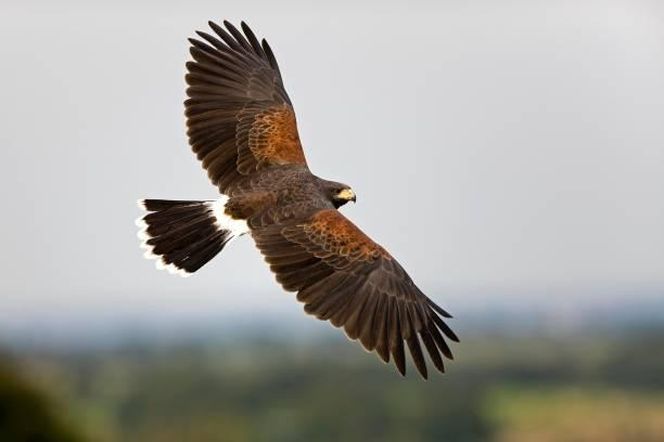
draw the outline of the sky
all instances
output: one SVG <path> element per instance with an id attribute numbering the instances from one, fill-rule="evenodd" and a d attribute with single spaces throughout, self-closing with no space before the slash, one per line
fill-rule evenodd
<path id="1" fill-rule="evenodd" d="M 2 200 L 0 315 L 1 327 L 38 327 L 46 323 L 192 320 L 229 317 L 244 311 L 260 317 L 301 318 L 301 306 L 277 285 L 249 237 L 239 239 L 190 279 L 156 271 L 152 263 L 143 259 L 135 227 L 138 197 L 209 199 L 217 194 L 186 143 L 184 123 L 184 62 L 189 59 L 186 39 L 210 20 L 246 21 L 273 46 L 298 117 L 299 131 L 311 169 L 319 176 L 352 184 L 359 203 L 342 208 L 343 212 L 396 257 L 427 294 L 453 313 L 508 304 L 528 307 L 553 303 L 569 310 L 582 303 L 633 302 L 664 296 L 664 6 L 658 1 L 549 1 L 331 2 L 158 2 L 8 1 L 0 18 L 0 196 Z"/>

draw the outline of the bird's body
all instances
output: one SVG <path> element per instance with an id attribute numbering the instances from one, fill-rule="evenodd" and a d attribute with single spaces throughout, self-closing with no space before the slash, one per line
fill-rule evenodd
<path id="1" fill-rule="evenodd" d="M 262 217 L 270 217 L 272 222 L 286 221 L 294 216 L 327 208 L 335 208 L 326 194 L 327 186 L 331 184 L 342 187 L 343 185 L 323 180 L 310 173 L 306 168 L 299 166 L 287 166 L 275 168 L 266 169 L 236 186 L 228 194 L 230 199 L 227 205 L 228 214 L 236 218 L 251 219 L 251 224 L 257 226 L 265 223 Z"/>
<path id="2" fill-rule="evenodd" d="M 444 371 L 442 356 L 453 357 L 444 338 L 458 340 L 441 317 L 451 316 L 423 294 L 396 260 L 337 210 L 357 197 L 348 185 L 319 178 L 310 172 L 298 134 L 294 111 L 284 88 L 276 60 L 266 40 L 259 43 L 251 30 L 243 22 L 241 31 L 225 21 L 226 29 L 210 22 L 216 37 L 199 32 L 204 41 L 191 39 L 193 61 L 187 63 L 188 99 L 185 103 L 190 145 L 222 195 L 217 201 L 142 200 L 141 205 L 149 213 L 141 218 L 142 235 L 149 256 L 157 258 L 158 265 L 185 276 L 196 271 L 221 251 L 229 240 L 249 233 L 285 290 L 296 292 L 306 312 L 344 329 L 350 339 L 359 339 L 365 349 L 376 352 L 386 363 L 392 359 L 401 373 L 405 373 L 404 342 L 408 347 L 418 371 L 427 376 L 421 343 L 438 370 Z"/>

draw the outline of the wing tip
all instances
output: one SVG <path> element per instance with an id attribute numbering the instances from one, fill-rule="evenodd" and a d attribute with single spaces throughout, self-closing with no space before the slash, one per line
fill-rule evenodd
<path id="1" fill-rule="evenodd" d="M 456 343 L 459 343 L 460 341 L 459 337 L 457 336 L 455 332 L 448 328 L 446 335 L 449 339 Z"/>

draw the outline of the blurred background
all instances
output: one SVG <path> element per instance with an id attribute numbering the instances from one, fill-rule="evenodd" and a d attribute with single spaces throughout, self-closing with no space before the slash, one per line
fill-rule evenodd
<path id="1" fill-rule="evenodd" d="M 148 1 L 6 1 L 0 19 L 0 195 L 2 199 L 0 241 L 0 441 L 309 441 L 313 440 L 476 441 L 664 441 L 664 12 L 664 5 L 654 0 L 368 2 Z M 215 192 L 187 145 L 182 107 L 187 40 L 210 19 L 246 20 L 274 49 L 298 117 L 299 130 L 311 168 L 318 175 L 352 184 L 360 201 L 343 212 L 396 256 L 423 290 L 456 317 L 450 323 L 461 338 L 445 375 L 422 382 L 411 368 L 405 379 L 329 325 L 306 316 L 292 294 L 282 293 L 249 238 L 240 239 L 190 279 L 159 272 L 141 256 L 134 224 L 137 198 L 214 198 Z"/>

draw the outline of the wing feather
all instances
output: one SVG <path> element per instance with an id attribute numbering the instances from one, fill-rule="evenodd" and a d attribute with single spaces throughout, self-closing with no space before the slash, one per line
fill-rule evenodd
<path id="1" fill-rule="evenodd" d="M 376 344 L 375 348 L 378 355 L 385 363 L 389 363 L 390 358 L 389 347 L 389 341 L 387 324 L 389 319 L 389 310 L 390 298 L 382 296 L 379 297 L 379 301 L 374 320 L 375 320 L 376 334 Z"/>
<path id="2" fill-rule="evenodd" d="M 367 300 L 365 305 L 359 337 L 361 344 L 369 351 L 375 350 L 377 338 L 376 335 L 376 312 L 378 308 L 379 301 L 384 298 L 373 291 L 367 295 Z"/>
<path id="3" fill-rule="evenodd" d="M 244 33 L 248 39 L 255 53 L 262 59 L 268 59 L 267 55 L 263 49 L 255 35 L 248 25 L 243 21 L 241 23 L 241 27 Z"/>
<path id="4" fill-rule="evenodd" d="M 398 370 L 402 375 L 406 375 L 405 358 L 403 343 L 404 337 L 403 337 L 399 321 L 399 306 L 394 298 L 392 298 L 391 312 L 390 337 L 390 351 L 392 355 L 392 358 Z"/>
<path id="5" fill-rule="evenodd" d="M 421 330 L 420 335 L 421 339 L 424 344 L 431 359 L 437 369 L 441 372 L 445 372 L 443 361 L 437 347 L 433 340 L 429 331 L 427 330 Z"/>

